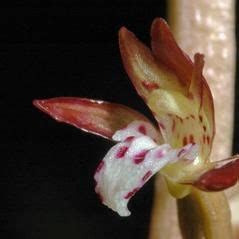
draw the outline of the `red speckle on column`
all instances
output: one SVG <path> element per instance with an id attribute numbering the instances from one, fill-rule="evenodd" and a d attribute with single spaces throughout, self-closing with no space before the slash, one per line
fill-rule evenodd
<path id="1" fill-rule="evenodd" d="M 141 188 L 138 187 L 129 192 L 124 196 L 124 199 L 129 199 L 133 196 L 134 196 L 136 192 Z"/>
<path id="2" fill-rule="evenodd" d="M 203 122 L 203 118 L 202 115 L 199 115 L 199 119 L 201 123 Z"/>
<path id="3" fill-rule="evenodd" d="M 159 88 L 159 85 L 158 84 L 154 82 L 142 81 L 142 84 L 144 88 L 150 91 L 154 90 Z"/>
<path id="4" fill-rule="evenodd" d="M 183 123 L 183 119 L 181 117 L 177 116 L 177 117 L 181 123 Z"/>
<path id="5" fill-rule="evenodd" d="M 127 146 L 124 146 L 120 147 L 116 155 L 117 158 L 121 158 L 124 157 L 125 153 L 127 152 L 128 148 Z"/>
<path id="6" fill-rule="evenodd" d="M 208 135 L 206 138 L 207 144 L 210 144 L 210 137 Z"/>
<path id="7" fill-rule="evenodd" d="M 173 118 L 172 128 L 172 132 L 174 132 L 175 131 L 176 123 L 174 119 Z"/>
<path id="8" fill-rule="evenodd" d="M 144 125 L 140 125 L 138 128 L 138 131 L 143 134 L 146 135 L 146 129 Z"/>
<path id="9" fill-rule="evenodd" d="M 195 116 L 194 115 L 190 115 L 191 118 L 194 119 L 195 119 Z"/>
<path id="10" fill-rule="evenodd" d="M 187 144 L 188 143 L 186 135 L 183 139 L 183 146 Z"/>
<path id="11" fill-rule="evenodd" d="M 142 181 L 145 182 L 146 182 L 152 174 L 152 171 L 149 171 L 143 176 Z"/>
<path id="12" fill-rule="evenodd" d="M 194 136 L 192 135 L 189 136 L 189 141 L 190 143 L 194 143 Z"/>

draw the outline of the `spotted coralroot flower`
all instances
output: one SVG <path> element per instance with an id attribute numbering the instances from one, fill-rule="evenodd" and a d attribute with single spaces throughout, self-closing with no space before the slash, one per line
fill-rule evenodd
<path id="1" fill-rule="evenodd" d="M 119 40 L 120 50 L 124 66 L 135 88 L 152 112 L 157 122 L 157 127 L 152 124 L 144 115 L 132 109 L 122 105 L 83 98 L 75 98 L 63 97 L 44 100 L 34 100 L 34 105 L 51 116 L 58 121 L 67 123 L 83 130 L 106 138 L 115 141 L 115 145 L 110 149 L 97 168 L 94 176 L 96 183 L 95 189 L 104 204 L 116 211 L 122 216 L 127 216 L 131 213 L 127 208 L 128 201 L 154 174 L 160 171 L 167 181 L 169 190 L 174 197 L 181 198 L 189 194 L 192 186 L 207 191 L 216 191 L 225 189 L 235 184 L 239 176 L 239 159 L 238 155 L 216 162 L 210 162 L 209 158 L 213 142 L 215 130 L 213 98 L 207 83 L 202 74 L 204 62 L 203 55 L 198 53 L 194 57 L 194 62 L 178 47 L 166 22 L 162 19 L 154 19 L 151 30 L 151 50 L 138 40 L 133 33 L 122 27 L 119 32 Z"/>

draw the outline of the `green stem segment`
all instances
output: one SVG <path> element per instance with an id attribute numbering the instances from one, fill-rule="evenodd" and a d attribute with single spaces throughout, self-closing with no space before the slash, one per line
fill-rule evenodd
<path id="1" fill-rule="evenodd" d="M 177 200 L 179 222 L 182 234 L 184 239 L 203 239 L 201 238 L 210 239 L 232 239 L 231 217 L 229 208 L 228 203 L 225 196 L 223 192 L 211 193 L 203 192 L 196 189 L 193 189 L 190 195 L 182 199 Z"/>

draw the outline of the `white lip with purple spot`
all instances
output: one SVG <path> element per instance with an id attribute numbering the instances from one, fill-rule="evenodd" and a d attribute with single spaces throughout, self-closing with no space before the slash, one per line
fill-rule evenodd
<path id="1" fill-rule="evenodd" d="M 155 142 L 154 138 L 151 137 L 149 128 L 147 123 L 143 121 L 138 121 L 130 123 L 126 128 L 117 131 L 112 138 L 117 141 L 122 140 L 110 149 L 102 161 L 95 173 L 96 186 L 95 191 L 99 194 L 103 204 L 104 204 L 122 216 L 129 216 L 130 212 L 127 207 L 128 202 L 133 195 L 155 174 L 166 165 L 170 163 L 173 163 L 181 159 L 193 160 L 197 155 L 197 146 L 190 144 L 178 149 L 173 149 L 169 144 L 157 145 Z M 127 140 L 130 136 L 131 140 Z"/>

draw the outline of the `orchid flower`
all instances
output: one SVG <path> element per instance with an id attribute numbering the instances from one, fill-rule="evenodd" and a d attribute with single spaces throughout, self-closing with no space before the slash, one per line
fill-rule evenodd
<path id="1" fill-rule="evenodd" d="M 157 127 L 142 114 L 123 105 L 83 98 L 74 98 L 64 97 L 41 100 L 34 100 L 34 105 L 58 121 L 67 123 L 86 131 L 114 141 L 115 145 L 110 149 L 98 166 L 94 176 L 96 183 L 95 190 L 99 195 L 103 203 L 123 216 L 131 215 L 126 205 L 130 199 L 153 175 L 159 172 L 164 176 L 171 194 L 177 198 L 181 198 L 189 194 L 192 186 L 207 191 L 220 191 L 233 185 L 237 182 L 239 175 L 239 156 L 234 156 L 230 158 L 215 162 L 210 162 L 210 154 L 212 147 L 215 129 L 213 98 L 207 83 L 203 76 L 204 56 L 198 53 L 194 55 L 194 62 L 179 48 L 166 22 L 162 19 L 155 19 L 151 28 L 151 49 L 148 48 L 136 38 L 134 34 L 123 27 L 119 30 L 119 45 L 124 67 L 135 88 L 152 112 L 157 122 Z"/>

